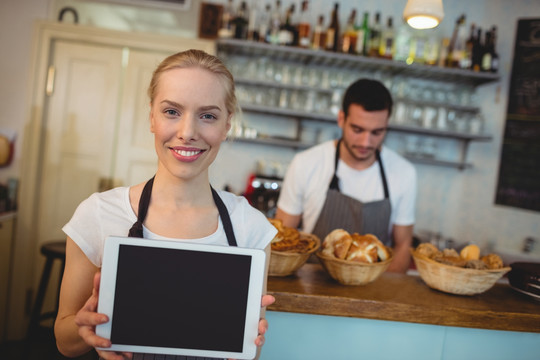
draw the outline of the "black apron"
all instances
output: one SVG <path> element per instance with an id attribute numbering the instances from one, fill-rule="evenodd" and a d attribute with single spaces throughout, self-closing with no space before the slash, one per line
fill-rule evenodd
<path id="1" fill-rule="evenodd" d="M 153 188 L 154 176 L 145 184 L 140 198 L 138 208 L 137 220 L 130 229 L 128 235 L 130 237 L 136 237 L 143 238 L 143 223 L 146 217 L 150 201 L 152 189 Z M 212 195 L 215 203 L 218 209 L 219 215 L 222 221 L 227 238 L 229 246 L 237 246 L 237 244 L 229 214 L 225 205 L 215 190 L 211 186 Z"/>
<path id="2" fill-rule="evenodd" d="M 384 199 L 365 203 L 341 193 L 339 187 L 339 179 L 337 176 L 337 169 L 339 160 L 341 139 L 337 143 L 336 149 L 334 174 L 329 186 L 325 202 L 312 232 L 322 240 L 334 229 L 344 229 L 350 233 L 373 234 L 379 238 L 386 246 L 391 246 L 391 240 L 388 235 L 388 229 L 390 221 L 391 209 L 388 186 L 383 164 L 378 149 L 376 152 L 376 158 L 378 162 L 384 190 Z"/>
<path id="3" fill-rule="evenodd" d="M 145 185 L 142 192 L 139 202 L 137 220 L 130 229 L 128 236 L 143 238 L 143 223 L 146 217 L 150 201 L 154 178 L 153 176 Z M 237 246 L 237 244 L 229 214 L 225 205 L 215 190 L 211 186 L 212 195 L 215 203 L 218 209 L 219 215 L 222 221 L 229 245 L 230 246 Z M 173 356 L 167 356 L 167 359 L 182 360 L 216 360 L 208 358 L 175 355 Z M 154 356 L 150 354 L 133 353 L 133 360 L 154 359 Z M 159 358 L 165 358 L 162 354 Z"/>

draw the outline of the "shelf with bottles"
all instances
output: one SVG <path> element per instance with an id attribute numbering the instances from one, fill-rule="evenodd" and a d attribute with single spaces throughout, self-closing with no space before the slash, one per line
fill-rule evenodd
<path id="1" fill-rule="evenodd" d="M 473 167 L 473 165 L 467 161 L 468 148 L 471 140 L 466 140 L 454 138 L 442 138 L 436 134 L 424 133 L 422 134 L 406 132 L 400 135 L 389 133 L 387 137 L 387 142 L 392 145 L 387 145 L 400 153 L 412 162 L 419 164 L 433 165 L 456 168 L 462 170 Z M 474 140 L 490 140 L 481 137 Z"/>
<path id="2" fill-rule="evenodd" d="M 397 132 L 410 133 L 440 137 L 452 138 L 464 141 L 490 141 L 493 137 L 482 133 L 483 119 L 479 113 L 474 108 L 462 107 L 472 112 L 448 110 L 444 107 L 438 108 L 427 108 L 421 107 L 421 102 L 411 105 L 411 114 L 402 114 L 410 121 L 398 120 L 402 109 L 406 104 L 398 103 L 389 124 L 389 130 Z M 304 119 L 329 123 L 335 123 L 340 101 L 329 105 L 328 98 L 317 98 L 313 96 L 311 102 L 312 112 L 305 109 L 306 99 L 297 99 L 303 93 L 277 92 L 273 95 L 268 93 L 269 89 L 263 87 L 257 90 L 240 86 L 236 91 L 243 111 L 288 117 L 299 120 Z M 292 147 L 301 148 L 298 144 L 292 143 Z M 419 113 L 417 122 L 414 122 L 417 112 Z M 427 116 L 432 116 L 433 120 L 426 120 Z M 439 119 L 442 112 L 444 119 Z M 342 95 L 334 97 L 339 100 Z M 429 110 L 433 111 L 432 115 Z"/>
<path id="3" fill-rule="evenodd" d="M 438 159 L 435 155 L 420 153 L 402 153 L 416 163 L 447 166 L 463 169 L 471 167 L 465 162 L 469 141 L 490 141 L 492 136 L 482 133 L 483 118 L 477 105 L 476 87 L 498 79 L 497 74 L 472 72 L 466 70 L 402 64 L 389 60 L 259 43 L 240 40 L 221 40 L 217 42 L 218 55 L 225 61 L 235 77 L 237 97 L 244 111 L 288 118 L 297 122 L 312 121 L 335 124 L 343 93 L 352 81 L 361 77 L 375 78 L 385 83 L 396 101 L 389 125 L 390 133 L 398 133 L 408 136 L 418 135 L 427 138 L 452 139 L 461 144 L 453 159 Z M 239 141 L 301 149 L 314 145 L 318 141 L 305 141 L 299 135 L 292 139 L 274 138 L 260 135 L 246 138 L 239 137 Z M 423 76 L 414 76 L 418 72 Z"/>
<path id="4" fill-rule="evenodd" d="M 266 145 L 291 148 L 297 150 L 304 150 L 317 144 L 314 143 L 309 143 L 299 140 L 284 138 L 266 136 L 248 137 L 244 136 L 234 137 L 233 141 L 256 144 Z"/>
<path id="5" fill-rule="evenodd" d="M 396 124 L 392 119 L 388 127 L 389 131 L 403 133 L 416 134 L 442 138 L 450 138 L 463 141 L 491 141 L 493 136 L 481 133 L 481 123 L 464 123 L 464 128 L 459 129 L 451 128 L 445 129 L 431 128 L 408 124 Z M 260 113 L 270 115 L 275 115 L 294 118 L 300 120 L 304 119 L 324 122 L 327 123 L 335 123 L 336 119 L 335 115 L 308 113 L 301 111 L 261 105 L 255 105 L 246 103 L 241 105 L 243 111 Z M 294 140 L 290 140 L 276 139 L 272 144 L 297 148 L 306 148 L 316 143 L 305 143 Z M 265 139 L 254 136 L 249 142 L 256 142 L 260 139 Z M 266 139 L 262 141 L 272 143 Z"/>
<path id="6" fill-rule="evenodd" d="M 349 80 L 359 77 L 359 73 L 335 70 L 330 70 L 332 79 L 328 80 L 328 69 L 324 70 L 325 74 L 314 68 L 296 67 L 302 71 L 294 71 L 294 66 L 290 66 L 291 70 L 287 70 L 287 74 L 280 73 L 283 69 L 276 68 L 272 70 L 273 76 L 279 77 L 282 81 L 264 78 L 251 74 L 249 70 L 245 70 L 243 75 L 235 77 L 236 86 L 240 93 L 247 93 L 244 101 L 248 104 L 266 104 L 272 107 L 279 105 L 279 101 L 273 98 L 285 101 L 282 97 L 287 95 L 291 98 L 289 102 L 293 102 L 296 109 L 312 113 L 313 109 L 313 101 L 321 102 L 325 105 L 331 104 L 326 113 L 336 115 L 335 106 L 348 85 Z M 452 90 L 433 87 L 416 90 L 411 84 L 407 85 L 406 94 L 399 94 L 403 92 L 395 89 L 400 86 L 396 78 L 390 81 L 398 86 L 391 85 L 390 87 L 395 103 L 424 108 L 438 108 L 443 107 L 448 110 L 472 113 L 478 113 L 479 109 L 476 105 L 475 95 L 472 88 L 465 89 L 461 86 Z M 319 79 L 326 77 L 327 81 L 312 80 L 315 76 Z M 290 80 L 284 80 L 285 75 Z M 334 83 L 330 88 L 329 83 Z M 325 108 L 320 110 L 325 112 Z"/>
<path id="7" fill-rule="evenodd" d="M 451 167 L 461 170 L 472 168 L 473 165 L 469 163 L 456 162 L 450 161 L 439 160 L 434 158 L 414 156 L 408 155 L 403 156 L 410 161 L 419 164 L 432 165 L 436 166 Z"/>
<path id="8" fill-rule="evenodd" d="M 328 51 L 278 45 L 235 39 L 217 39 L 218 56 L 225 57 L 229 55 L 242 56 L 253 58 L 277 59 L 288 62 L 300 64 L 304 66 L 334 68 L 345 69 L 351 71 L 357 70 L 362 71 L 374 71 L 381 72 L 390 77 L 399 76 L 405 76 L 418 79 L 449 81 L 453 83 L 463 83 L 476 86 L 500 80 L 498 74 L 489 72 L 478 72 L 465 69 L 441 67 L 433 65 L 418 64 L 414 63 L 410 64 L 389 59 L 369 57 Z"/>

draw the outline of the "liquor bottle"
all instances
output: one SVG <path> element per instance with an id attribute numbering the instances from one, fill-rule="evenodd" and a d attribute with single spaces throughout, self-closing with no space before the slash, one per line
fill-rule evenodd
<path id="1" fill-rule="evenodd" d="M 259 29 L 257 25 L 256 25 L 259 20 L 258 2 L 252 2 L 254 3 L 249 6 L 248 18 L 247 33 L 247 39 L 253 41 L 259 41 Z"/>
<path id="2" fill-rule="evenodd" d="M 499 55 L 497 51 L 496 50 L 497 28 L 496 26 L 493 26 L 491 31 L 492 35 L 491 44 L 491 72 L 495 73 L 498 72 L 499 66 Z"/>
<path id="3" fill-rule="evenodd" d="M 266 3 L 264 11 L 261 11 L 257 20 L 258 26 L 259 42 L 267 42 L 268 40 L 270 26 L 271 18 L 271 5 Z"/>
<path id="4" fill-rule="evenodd" d="M 423 57 L 424 57 L 424 63 L 428 65 L 436 65 L 438 60 L 439 52 L 439 47 L 440 43 L 437 29 L 427 29 L 422 31 L 426 34 L 426 38 Z"/>
<path id="5" fill-rule="evenodd" d="M 470 33 L 465 45 L 464 54 L 460 64 L 460 68 L 465 69 L 471 69 L 472 67 L 473 59 L 472 61 L 473 55 L 473 51 L 475 40 L 476 32 L 476 28 L 474 23 L 472 23 L 470 27 Z"/>
<path id="6" fill-rule="evenodd" d="M 402 19 L 402 24 L 397 29 L 395 40 L 395 51 L 393 57 L 394 60 L 398 61 L 407 62 L 407 59 L 409 59 L 411 47 L 411 29 L 404 19 Z"/>
<path id="7" fill-rule="evenodd" d="M 298 24 L 298 28 L 299 46 L 305 48 L 309 48 L 311 41 L 310 36 L 311 28 L 309 20 L 309 10 L 308 8 L 309 4 L 309 0 L 302 1 L 302 6 Z"/>
<path id="8" fill-rule="evenodd" d="M 331 21 L 327 29 L 326 34 L 327 34 L 326 39 L 326 47 L 325 45 L 326 50 L 337 52 L 339 48 L 339 38 L 340 30 L 338 12 L 339 7 L 339 3 L 335 2 L 331 17 Z"/>
<path id="9" fill-rule="evenodd" d="M 437 62 L 437 66 L 442 67 L 446 66 L 446 63 L 448 59 L 448 55 L 449 49 L 450 39 L 448 38 L 443 38 L 441 42 L 438 59 Z"/>
<path id="10" fill-rule="evenodd" d="M 282 23 L 279 31 L 278 38 L 278 44 L 291 46 L 294 42 L 295 34 L 294 36 L 295 30 L 291 23 L 292 16 L 294 9 L 294 3 L 286 12 L 285 19 Z"/>
<path id="11" fill-rule="evenodd" d="M 356 10 L 352 9 L 345 28 L 342 39 L 341 44 L 341 51 L 344 53 L 348 53 L 355 54 L 356 52 L 357 33 L 355 30 Z"/>
<path id="12" fill-rule="evenodd" d="M 472 53 L 472 62 L 471 69 L 474 71 L 480 71 L 481 69 L 481 64 L 483 51 L 483 47 L 481 42 L 482 36 L 482 29 L 477 27 L 476 31 L 476 35 L 474 39 Z"/>
<path id="13" fill-rule="evenodd" d="M 218 32 L 218 37 L 223 38 L 232 38 L 234 35 L 234 27 L 233 23 L 234 13 L 233 0 L 228 0 L 228 1 L 224 8 L 221 19 L 221 24 L 220 28 Z"/>
<path id="14" fill-rule="evenodd" d="M 467 31 L 465 25 L 465 16 L 463 16 L 463 20 L 460 24 L 457 35 L 456 41 L 453 48 L 452 63 L 453 67 L 461 68 L 462 63 L 463 59 L 465 56 L 467 37 Z"/>
<path id="15" fill-rule="evenodd" d="M 381 32 L 380 42 L 379 47 L 379 56 L 383 58 L 392 59 L 393 55 L 395 51 L 394 45 L 395 37 L 395 32 L 393 26 L 393 22 L 392 17 L 388 17 L 387 24 L 386 28 Z"/>
<path id="16" fill-rule="evenodd" d="M 356 52 L 361 55 L 368 56 L 370 34 L 369 19 L 369 12 L 364 12 L 363 20 L 361 25 L 356 28 L 357 34 Z"/>
<path id="17" fill-rule="evenodd" d="M 486 72 L 490 72 L 491 70 L 492 58 L 492 35 L 491 31 L 486 31 L 485 36 L 484 46 L 484 50 L 482 55 L 481 66 L 481 71 Z"/>
<path id="18" fill-rule="evenodd" d="M 297 46 L 299 45 L 299 41 L 298 22 L 299 24 L 298 16 L 296 10 L 296 5 L 297 4 L 293 3 L 290 6 L 290 15 L 289 22 L 290 30 L 293 35 L 293 39 L 291 44 L 289 44 L 293 46 Z"/>
<path id="19" fill-rule="evenodd" d="M 267 42 L 273 44 L 279 44 L 279 33 L 281 26 L 281 0 L 276 0 L 275 6 L 272 12 L 270 22 L 270 26 L 269 33 L 267 38 Z"/>
<path id="20" fill-rule="evenodd" d="M 247 39 L 248 21 L 248 12 L 247 5 L 246 1 L 242 1 L 234 18 L 233 22 L 235 27 L 234 36 L 237 39 Z"/>
<path id="21" fill-rule="evenodd" d="M 425 30 L 414 30 L 411 36 L 411 46 L 409 56 L 406 61 L 409 64 L 414 63 L 418 63 L 422 64 L 425 63 L 425 53 L 427 41 L 428 39 L 426 35 Z"/>
<path id="22" fill-rule="evenodd" d="M 324 17 L 325 16 L 321 15 L 318 18 L 318 22 L 314 28 L 312 40 L 311 45 L 312 43 L 312 49 L 316 50 L 323 49 L 325 48 L 326 42 L 326 32 L 324 28 Z"/>
<path id="23" fill-rule="evenodd" d="M 378 11 L 375 15 L 374 21 L 370 29 L 370 38 L 369 51 L 368 55 L 374 57 L 378 56 L 379 52 L 381 33 L 382 29 L 380 21 L 380 14 Z"/>
<path id="24" fill-rule="evenodd" d="M 463 13 L 456 21 L 453 32 L 452 37 L 450 41 L 448 52 L 448 59 L 446 63 L 446 67 L 457 67 L 459 63 L 460 55 L 460 51 L 461 53 L 463 47 L 460 44 L 461 38 L 463 38 L 463 31 L 462 29 L 465 22 L 465 16 Z"/>

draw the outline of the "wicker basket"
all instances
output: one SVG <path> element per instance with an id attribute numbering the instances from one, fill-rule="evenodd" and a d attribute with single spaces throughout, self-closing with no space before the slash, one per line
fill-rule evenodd
<path id="1" fill-rule="evenodd" d="M 301 232 L 301 236 L 308 236 L 312 238 L 316 241 L 316 246 L 308 252 L 304 253 L 285 252 L 272 250 L 271 253 L 268 276 L 286 276 L 290 275 L 300 268 L 307 261 L 311 254 L 319 249 L 321 242 L 317 236 Z"/>
<path id="2" fill-rule="evenodd" d="M 459 295 L 475 295 L 487 291 L 506 273 L 512 268 L 506 267 L 500 269 L 486 270 L 470 269 L 453 266 L 440 263 L 427 257 L 416 253 L 411 249 L 411 253 L 418 272 L 423 281 L 431 288 L 448 293 Z"/>
<path id="3" fill-rule="evenodd" d="M 326 255 L 321 252 L 317 252 L 316 254 L 323 267 L 333 279 L 344 285 L 364 285 L 374 281 L 388 268 L 392 260 L 392 249 L 387 248 L 391 255 L 387 260 L 371 264 L 352 261 L 348 261 L 339 259 Z"/>

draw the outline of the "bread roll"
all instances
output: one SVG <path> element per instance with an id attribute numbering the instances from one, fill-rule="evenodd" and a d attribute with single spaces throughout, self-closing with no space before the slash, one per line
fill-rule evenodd
<path id="1" fill-rule="evenodd" d="M 355 233 L 351 235 L 345 229 L 336 229 L 327 235 L 322 246 L 322 254 L 344 260 L 368 263 L 373 263 L 386 260 L 390 257 L 389 251 L 379 239 L 374 235 L 370 234 L 362 235 Z"/>
<path id="2" fill-rule="evenodd" d="M 435 245 L 425 242 L 427 243 L 422 243 L 418 245 L 416 249 L 416 253 L 431 258 L 440 251 L 439 250 Z"/>
<path id="3" fill-rule="evenodd" d="M 326 237 L 323 243 L 323 254 L 335 257 L 339 259 L 344 259 L 346 257 L 352 242 L 353 241 L 351 235 L 346 231 L 342 229 L 336 229 L 329 233 Z"/>
<path id="4" fill-rule="evenodd" d="M 374 235 L 368 236 L 364 235 L 364 236 L 355 233 L 351 236 L 353 240 L 346 258 L 346 260 L 353 261 L 368 263 L 372 263 L 377 262 L 378 258 L 377 251 L 377 244 L 373 239 Z"/>
<path id="5" fill-rule="evenodd" d="M 454 249 L 452 248 L 447 248 L 442 250 L 442 256 L 447 257 L 460 257 L 459 253 Z"/>
<path id="6" fill-rule="evenodd" d="M 478 246 L 474 244 L 471 244 L 466 246 L 461 250 L 460 255 L 463 259 L 468 260 L 479 260 L 480 256 L 480 250 Z"/>
<path id="7" fill-rule="evenodd" d="M 456 253 L 456 255 L 449 251 L 442 251 L 444 252 L 439 252 L 435 254 L 432 258 L 434 260 L 440 263 L 453 266 L 461 267 L 465 267 L 468 261 L 462 258 Z M 449 249 L 444 249 L 447 250 Z"/>
<path id="8" fill-rule="evenodd" d="M 468 260 L 465 267 L 468 268 L 481 270 L 488 269 L 488 267 L 486 263 L 480 260 Z"/>
<path id="9" fill-rule="evenodd" d="M 375 235 L 371 234 L 366 234 L 366 236 L 371 237 L 377 248 L 377 254 L 380 261 L 384 261 L 388 259 L 390 257 L 390 253 L 386 247 Z"/>
<path id="10" fill-rule="evenodd" d="M 500 256 L 497 255 L 492 253 L 493 254 L 488 254 L 482 257 L 481 260 L 486 263 L 487 267 L 490 269 L 499 269 L 503 267 L 503 262 Z"/>

